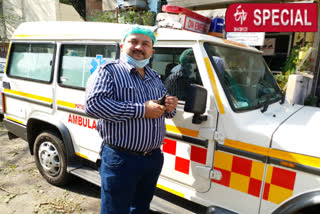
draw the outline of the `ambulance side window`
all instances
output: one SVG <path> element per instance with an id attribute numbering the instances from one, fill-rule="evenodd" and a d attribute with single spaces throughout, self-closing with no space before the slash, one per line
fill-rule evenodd
<path id="1" fill-rule="evenodd" d="M 53 69 L 54 52 L 55 46 L 54 44 L 34 44 L 36 43 L 28 44 L 16 43 L 12 45 L 12 48 L 8 71 L 8 76 L 12 77 L 25 79 L 44 82 L 51 82 Z"/>
<path id="2" fill-rule="evenodd" d="M 62 48 L 60 60 L 61 62 L 60 67 L 59 80 L 59 84 L 63 86 L 75 88 L 84 89 L 90 74 L 94 72 L 101 64 L 109 62 L 116 58 L 116 45 L 106 45 L 74 44 L 63 44 Z"/>
<path id="3" fill-rule="evenodd" d="M 161 76 L 161 78 L 169 94 L 178 97 L 179 101 L 185 101 L 187 96 L 188 88 L 190 84 L 197 84 L 202 85 L 201 79 L 194 55 L 192 48 L 155 48 L 155 52 L 153 56 L 150 64 L 152 68 L 158 72 Z"/>

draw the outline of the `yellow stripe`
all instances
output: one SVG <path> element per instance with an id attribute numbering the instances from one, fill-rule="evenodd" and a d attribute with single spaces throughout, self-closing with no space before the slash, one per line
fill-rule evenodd
<path id="1" fill-rule="evenodd" d="M 17 34 L 19 35 L 14 35 L 14 37 L 19 38 L 34 37 L 50 37 L 48 36 L 55 37 L 75 37 L 80 35 L 78 34 L 60 34 L 44 35 L 39 34 L 37 35 L 31 35 L 21 34 Z"/>
<path id="2" fill-rule="evenodd" d="M 223 145 L 245 151 L 254 153 L 282 160 L 300 164 L 303 165 L 320 168 L 320 158 L 305 155 L 299 154 L 283 151 L 276 149 L 271 149 L 254 145 L 249 144 L 247 143 L 226 139 Z"/>
<path id="3" fill-rule="evenodd" d="M 157 187 L 171 193 L 180 197 L 184 198 L 184 194 L 174 190 L 166 187 L 162 185 L 158 184 L 157 183 Z"/>
<path id="4" fill-rule="evenodd" d="M 315 167 L 320 168 L 320 158 L 313 157 L 300 154 L 292 153 L 274 149 L 270 149 L 270 151 L 269 156 L 274 158 L 281 159 L 288 161 L 305 165 Z"/>
<path id="5" fill-rule="evenodd" d="M 250 144 L 245 143 L 238 141 L 231 140 L 229 139 L 225 139 L 224 145 L 227 146 L 238 149 L 243 150 L 254 153 L 266 156 L 268 156 L 269 150 L 270 149 L 266 148 Z"/>
<path id="6" fill-rule="evenodd" d="M 198 137 L 199 131 L 183 128 L 170 125 L 166 124 L 166 130 L 172 132 L 180 134 L 189 136 L 194 137 Z"/>
<path id="7" fill-rule="evenodd" d="M 46 35 L 24 35 L 20 34 L 22 35 L 14 35 L 14 37 L 43 37 Z"/>
<path id="8" fill-rule="evenodd" d="M 27 93 L 13 90 L 4 88 L 4 92 L 5 92 L 21 96 L 34 99 L 37 100 L 43 101 L 45 102 L 52 103 L 52 99 L 50 98 L 45 97 L 37 95 Z"/>
<path id="9" fill-rule="evenodd" d="M 6 119 L 13 121 L 18 123 L 23 124 L 23 122 L 14 118 L 6 116 Z"/>
<path id="10" fill-rule="evenodd" d="M 76 152 L 75 153 L 75 154 L 83 158 L 88 159 L 88 157 L 80 153 Z"/>
<path id="11" fill-rule="evenodd" d="M 75 104 L 73 103 L 68 102 L 60 100 L 58 100 L 57 103 L 59 105 L 65 106 L 71 108 L 75 108 Z"/>
<path id="12" fill-rule="evenodd" d="M 222 114 L 226 113 L 225 112 L 223 104 L 222 104 L 220 96 L 218 90 L 216 82 L 211 65 L 210 61 L 208 57 L 205 57 L 204 59 L 207 70 L 211 83 L 216 100 L 218 105 L 219 111 Z"/>
<path id="13" fill-rule="evenodd" d="M 6 59 L 6 63 L 4 73 L 8 72 L 7 71 L 7 68 L 9 55 L 11 48 L 12 43 L 10 41 L 9 45 Z"/>

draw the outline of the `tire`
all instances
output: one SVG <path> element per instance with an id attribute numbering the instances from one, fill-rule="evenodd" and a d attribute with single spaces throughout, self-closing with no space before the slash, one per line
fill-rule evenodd
<path id="1" fill-rule="evenodd" d="M 37 136 L 34 145 L 34 149 L 35 161 L 38 169 L 42 176 L 46 179 L 48 183 L 58 186 L 62 186 L 67 184 L 70 178 L 70 174 L 67 173 L 67 163 L 66 152 L 64 148 L 64 145 L 62 141 L 56 134 L 49 132 L 44 132 Z"/>

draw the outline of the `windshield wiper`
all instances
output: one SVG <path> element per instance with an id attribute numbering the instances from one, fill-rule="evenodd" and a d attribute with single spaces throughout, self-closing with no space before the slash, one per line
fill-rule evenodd
<path id="1" fill-rule="evenodd" d="M 268 96 L 266 96 L 266 100 L 263 105 L 263 108 L 261 110 L 262 113 L 266 112 L 270 103 L 270 97 Z"/>

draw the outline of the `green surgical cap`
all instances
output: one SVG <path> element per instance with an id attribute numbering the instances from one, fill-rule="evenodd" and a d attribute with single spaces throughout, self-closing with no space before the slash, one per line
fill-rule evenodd
<path id="1" fill-rule="evenodd" d="M 179 62 L 182 63 L 189 63 L 187 62 L 191 63 L 195 62 L 194 54 L 193 53 L 192 49 L 187 49 L 180 55 L 179 60 Z"/>
<path id="2" fill-rule="evenodd" d="M 133 27 L 131 27 L 127 29 L 124 33 L 124 35 L 122 41 L 123 43 L 124 41 L 128 35 L 135 34 L 143 34 L 149 36 L 152 40 L 152 41 L 154 45 L 156 41 L 156 37 L 153 31 L 147 28 L 140 26 L 136 25 Z"/>

